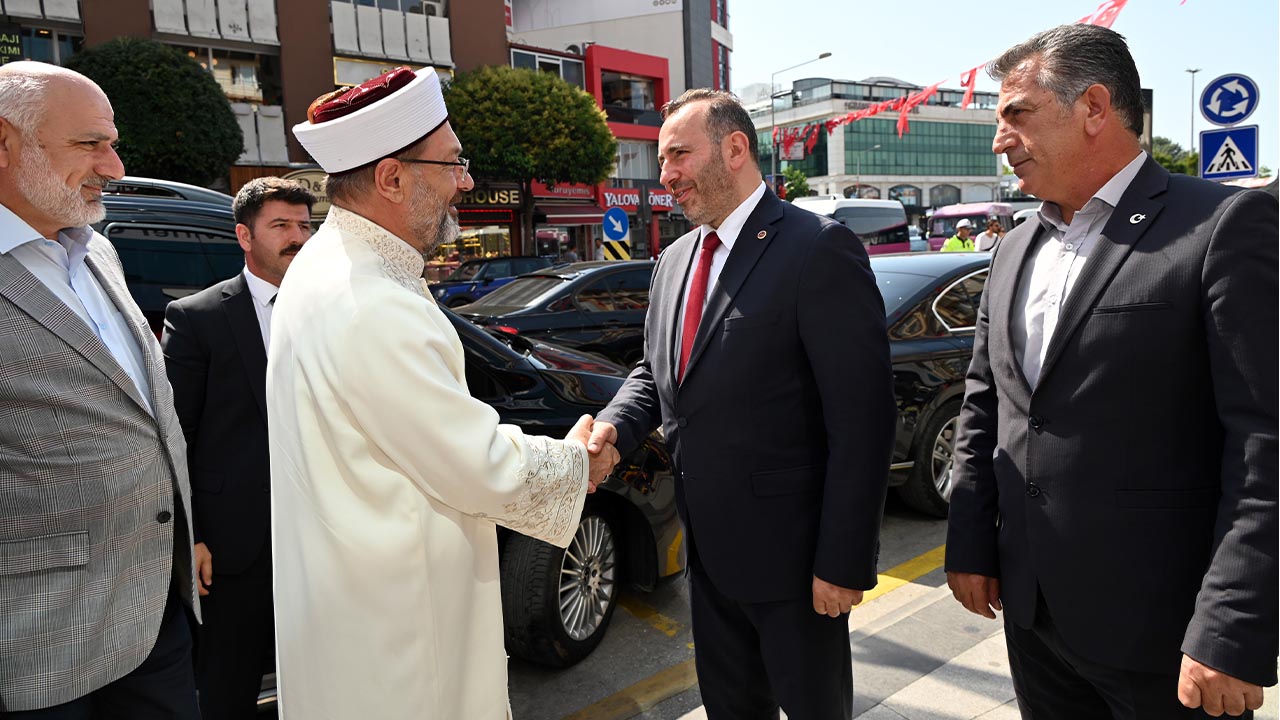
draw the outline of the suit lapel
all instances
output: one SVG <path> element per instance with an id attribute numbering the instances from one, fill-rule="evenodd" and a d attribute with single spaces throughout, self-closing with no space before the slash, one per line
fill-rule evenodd
<path id="1" fill-rule="evenodd" d="M 1000 359 L 1007 364 L 1015 378 L 1019 381 L 1018 388 L 1026 398 L 1031 395 L 1031 387 L 1023 371 L 1019 356 L 1013 351 L 1016 347 L 1013 341 L 1012 331 L 1019 290 L 1021 284 L 1033 261 L 1032 254 L 1045 229 L 1037 219 L 1029 219 L 1028 222 L 1035 222 L 1034 228 L 1030 233 L 1006 236 L 998 255 L 1004 255 L 1013 265 L 1008 272 L 1002 263 L 1001 272 L 993 275 L 996 282 L 1006 278 L 1010 281 L 1003 286 L 1000 296 L 1008 299 L 1006 307 L 1000 308 L 1000 318 L 989 318 L 989 332 L 999 332 L 1002 336 L 1002 346 L 1012 350 Z"/>
<path id="2" fill-rule="evenodd" d="M 668 309 L 659 316 L 659 324 L 654 335 L 663 344 L 656 350 L 670 372 L 665 380 L 667 386 L 673 394 L 678 382 L 678 351 L 681 327 L 680 321 L 684 290 L 691 272 L 694 254 L 698 247 L 699 230 L 695 228 L 666 249 L 661 260 L 665 280 L 660 297 L 652 299 L 663 303 L 659 307 Z"/>
<path id="3" fill-rule="evenodd" d="M 144 317 L 139 313 L 130 311 L 134 304 L 126 287 L 122 284 L 118 284 L 114 275 L 101 271 L 99 265 L 103 260 L 97 256 L 97 249 L 90 245 L 90 252 L 85 258 L 86 265 L 94 275 L 112 303 L 125 321 L 144 358 L 151 393 L 151 408 L 158 408 L 159 390 L 158 383 L 167 383 L 167 377 L 157 343 Z M 136 384 L 122 371 L 126 381 L 123 386 L 133 399 L 145 410 L 151 412 L 143 401 Z"/>
<path id="4" fill-rule="evenodd" d="M 1064 302 L 1057 326 L 1049 342 L 1041 372 L 1041 382 L 1048 377 L 1065 346 L 1081 323 L 1091 312 L 1097 301 L 1138 241 L 1153 224 L 1164 206 L 1151 198 L 1165 191 L 1168 183 L 1168 173 L 1149 157 L 1118 203 L 1088 257 L 1073 288 Z"/>
<path id="5" fill-rule="evenodd" d="M 250 379 L 250 386 L 264 421 L 266 417 L 265 392 L 266 354 L 253 297 L 248 289 L 244 274 L 237 275 L 223 287 L 221 307 L 226 314 L 239 354 Z"/>
<path id="6" fill-rule="evenodd" d="M 688 377 L 708 343 L 715 327 L 730 308 L 731 302 L 777 233 L 777 229 L 773 225 L 782 219 L 783 212 L 782 201 L 767 190 L 744 224 L 714 287 L 710 288 L 710 294 L 696 335 L 694 345 L 684 375 Z"/>
<path id="7" fill-rule="evenodd" d="M 134 383 L 102 342 L 81 319 L 18 261 L 8 254 L 0 254 L 0 293 L 37 322 L 61 339 L 71 348 L 123 390 L 142 407 L 142 399 Z"/>

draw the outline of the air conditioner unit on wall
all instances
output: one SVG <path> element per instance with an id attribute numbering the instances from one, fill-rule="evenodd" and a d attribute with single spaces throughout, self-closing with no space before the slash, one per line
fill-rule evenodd
<path id="1" fill-rule="evenodd" d="M 445 0 L 423 0 L 423 12 L 425 16 L 442 17 L 446 17 L 446 9 Z"/>

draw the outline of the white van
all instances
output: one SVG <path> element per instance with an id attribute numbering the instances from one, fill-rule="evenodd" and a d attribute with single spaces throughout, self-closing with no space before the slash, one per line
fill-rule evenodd
<path id="1" fill-rule="evenodd" d="M 911 251 L 906 214 L 902 204 L 895 200 L 850 199 L 834 195 L 823 195 L 797 198 L 792 201 L 796 206 L 815 213 L 833 218 L 853 230 L 863 244 L 869 254 L 881 254 Z"/>

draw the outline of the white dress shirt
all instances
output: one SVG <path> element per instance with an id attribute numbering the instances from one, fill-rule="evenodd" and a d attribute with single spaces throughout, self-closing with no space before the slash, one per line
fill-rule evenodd
<path id="1" fill-rule="evenodd" d="M 1134 159 L 1098 190 L 1084 206 L 1074 214 L 1070 223 L 1065 222 L 1058 204 L 1045 201 L 1038 210 L 1038 220 L 1044 227 L 1037 244 L 1030 251 L 1031 265 L 1023 274 L 1016 295 L 1010 329 L 1013 348 L 1019 359 L 1024 375 L 1033 390 L 1037 385 L 1049 342 L 1057 326 L 1062 305 L 1070 293 L 1091 251 L 1117 204 L 1147 158 L 1146 152 L 1140 152 Z"/>
<path id="2" fill-rule="evenodd" d="M 278 291 L 278 287 L 252 273 L 246 266 L 243 272 L 248 289 L 253 299 L 253 303 L 265 349 L 270 347 L 270 326 L 275 296 Z"/>
<path id="3" fill-rule="evenodd" d="M 717 229 L 705 224 L 701 225 L 698 245 L 694 253 L 694 266 L 695 271 L 701 251 L 703 241 L 710 232 L 715 232 L 722 244 L 713 253 L 704 300 L 704 308 L 718 282 L 718 278 L 747 219 L 754 210 L 768 187 L 762 181 L 755 191 L 726 217 Z M 684 288 L 677 328 L 684 328 L 685 311 L 688 301 L 694 273 L 691 271 Z M 677 358 L 682 349 L 681 338 L 678 333 L 676 346 Z"/>
<path id="4" fill-rule="evenodd" d="M 85 261 L 94 230 L 87 226 L 65 229 L 59 232 L 57 243 L 49 240 L 6 207 L 0 205 L 0 252 L 16 259 L 86 324 L 89 329 L 101 340 L 113 357 L 134 383 L 148 410 L 154 416 L 145 356 L 126 319 L 115 305 Z"/>

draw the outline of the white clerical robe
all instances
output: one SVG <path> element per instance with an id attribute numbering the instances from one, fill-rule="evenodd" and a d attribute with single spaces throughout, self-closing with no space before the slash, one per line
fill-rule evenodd
<path id="1" fill-rule="evenodd" d="M 525 435 L 517 428 L 499 424 L 496 411 L 467 394 L 463 351 L 454 329 L 421 284 L 423 257 L 408 244 L 357 214 L 333 206 L 325 223 L 295 258 L 280 289 L 272 322 L 267 387 L 272 486 L 272 529 L 278 677 L 282 717 L 291 720 L 501 719 L 509 716 L 495 523 L 563 547 L 576 531 L 587 488 L 588 457 L 583 444 Z"/>

